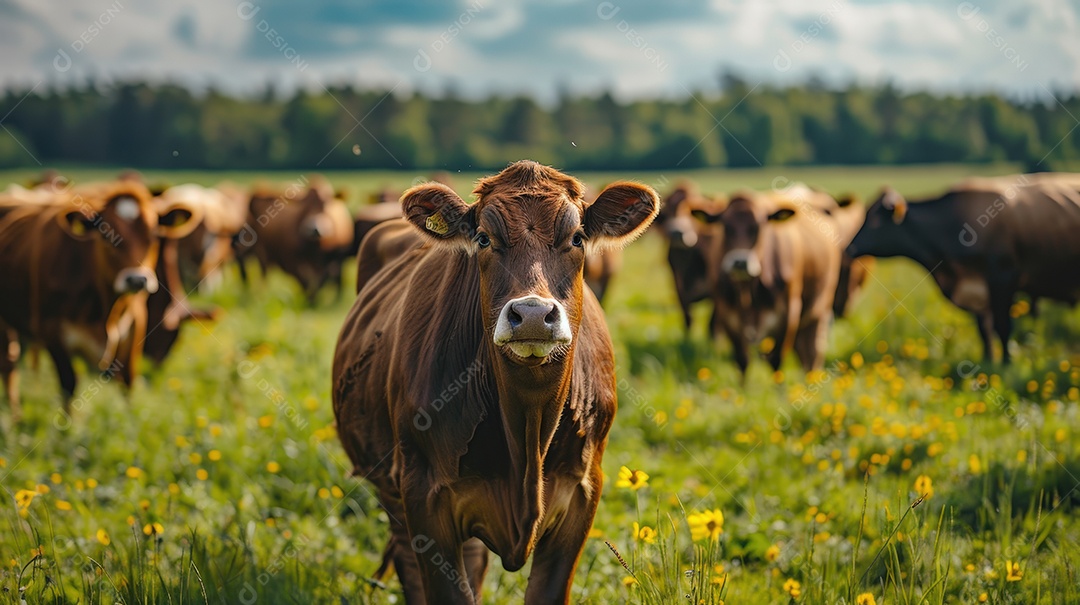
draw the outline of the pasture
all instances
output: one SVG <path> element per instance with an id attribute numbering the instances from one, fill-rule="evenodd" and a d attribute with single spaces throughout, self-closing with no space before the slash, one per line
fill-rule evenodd
<path id="1" fill-rule="evenodd" d="M 775 376 L 764 361 L 754 360 L 744 386 L 723 342 L 710 344 L 706 336 L 707 310 L 698 307 L 692 335 L 685 339 L 660 237 L 650 233 L 631 246 L 604 302 L 617 356 L 620 405 L 603 463 L 607 481 L 594 528 L 576 575 L 574 603 L 1080 603 L 1080 441 L 1080 310 L 1043 303 L 1036 319 L 1018 302 L 1014 362 L 1009 368 L 984 364 L 973 320 L 946 301 L 922 269 L 907 260 L 882 260 L 848 316 L 833 326 L 825 371 L 806 377 L 792 358 Z M 0 601 L 36 603 L 400 603 L 395 578 L 380 586 L 370 583 L 387 536 L 387 521 L 368 486 L 355 478 L 336 437 L 330 403 L 330 362 L 338 330 L 352 299 L 351 266 L 342 299 L 325 290 L 317 307 L 308 308 L 297 285 L 277 271 L 245 289 L 232 266 L 222 289 L 192 301 L 224 310 L 217 322 L 188 326 L 169 360 L 147 372 L 127 400 L 118 387 L 82 369 L 71 423 L 59 415 L 59 390 L 47 356 L 23 361 L 23 422 L 13 427 L 6 406 L 0 406 L 0 481 L 6 502 L 0 510 Z M 709 192 L 802 180 L 837 194 L 852 191 L 868 199 L 886 182 L 912 198 L 937 191 L 966 174 L 1008 174 L 1015 166 L 936 166 L 890 168 L 803 168 L 682 173 L 575 174 L 594 187 L 624 176 L 652 185 L 663 195 L 684 175 Z M 384 185 L 401 190 L 425 174 L 328 172 L 329 181 L 348 190 L 352 205 Z M 301 174 L 145 172 L 146 181 L 216 183 L 297 182 Z M 485 586 L 485 603 L 520 603 L 527 573 L 508 574 L 494 561 Z M 64 170 L 74 179 L 111 178 L 116 171 Z M 455 188 L 466 195 L 476 174 L 453 174 Z M 0 172 L 0 183 L 25 180 L 31 172 Z M 640 473 L 619 487 L 623 466 Z M 712 529 L 720 538 L 692 539 Z"/>

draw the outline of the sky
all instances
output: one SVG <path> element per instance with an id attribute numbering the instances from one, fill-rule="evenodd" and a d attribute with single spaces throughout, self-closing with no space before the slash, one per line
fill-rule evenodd
<path id="1" fill-rule="evenodd" d="M 210 86 L 240 94 L 255 94 L 272 81 L 279 91 L 349 83 L 362 87 L 439 93 L 451 87 L 464 97 L 525 93 L 550 102 L 562 89 L 589 94 L 611 89 L 619 98 L 682 97 L 692 91 L 716 91 L 720 72 L 732 69 L 751 84 L 796 84 L 816 75 L 831 84 L 892 82 L 905 89 L 945 92 L 998 91 L 1017 98 L 1046 97 L 1051 91 L 1080 89 L 1080 0 L 865 0 L 724 0 L 692 1 L 590 0 L 291 0 L 0 0 L 0 85 L 6 88 L 134 78 L 177 81 L 198 89 Z"/>

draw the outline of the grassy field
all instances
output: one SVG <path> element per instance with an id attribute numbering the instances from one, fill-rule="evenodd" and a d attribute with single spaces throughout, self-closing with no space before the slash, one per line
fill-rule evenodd
<path id="1" fill-rule="evenodd" d="M 620 406 L 603 466 L 609 481 L 575 581 L 574 603 L 611 603 L 1070 603 L 1080 602 L 1080 490 L 1080 311 L 1045 303 L 1037 320 L 1018 303 L 1015 361 L 1008 369 L 985 364 L 972 320 L 945 301 L 923 271 L 905 260 L 882 261 L 862 297 L 833 329 L 826 371 L 806 377 L 792 360 L 776 376 L 758 360 L 742 388 L 725 343 L 708 343 L 702 307 L 691 338 L 685 340 L 660 238 L 650 234 L 629 248 L 606 307 L 617 354 Z M 335 302 L 327 291 L 317 309 L 307 309 L 297 286 L 279 273 L 243 290 L 232 267 L 223 290 L 197 301 L 225 309 L 217 323 L 189 326 L 166 364 L 150 370 L 130 396 L 84 370 L 73 423 L 58 418 L 59 388 L 46 356 L 37 368 L 23 360 L 24 421 L 13 427 L 6 408 L 0 408 L 0 482 L 7 502 L 0 510 L 0 602 L 55 603 L 400 603 L 396 579 L 380 587 L 370 582 L 387 535 L 387 521 L 368 486 L 355 481 L 335 435 L 329 395 L 332 348 L 351 297 Z M 593 185 L 629 175 L 664 191 L 687 175 L 709 192 L 768 186 L 779 177 L 870 197 L 885 182 L 912 196 L 932 192 L 967 174 L 1008 172 L 1008 166 L 786 169 L 678 174 L 578 175 Z M 329 179 L 348 188 L 354 201 L 382 186 L 403 187 L 424 175 L 397 173 L 330 173 Z M 528 573 L 507 574 L 494 559 L 485 589 L 486 603 L 520 603 Z M 299 174 L 146 173 L 149 181 L 214 183 L 221 180 L 297 182 Z M 691 531 L 712 510 L 722 514 L 722 534 L 694 541 Z M 640 490 L 615 485 L 623 466 L 649 474 Z M 111 176 L 114 172 L 71 170 L 74 179 Z M 457 188 L 465 194 L 476 175 L 455 175 Z M 0 182 L 22 180 L 28 173 L 0 173 Z"/>

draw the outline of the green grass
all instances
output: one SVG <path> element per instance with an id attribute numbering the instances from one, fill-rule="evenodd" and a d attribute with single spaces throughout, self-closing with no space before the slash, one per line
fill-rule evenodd
<path id="1" fill-rule="evenodd" d="M 609 295 L 608 321 L 616 347 L 621 402 L 603 465 L 608 478 L 596 522 L 577 573 L 574 603 L 787 603 L 797 581 L 800 603 L 851 603 L 868 591 L 880 603 L 975 603 L 984 592 L 989 603 L 1080 603 L 1079 490 L 1080 311 L 1050 304 L 1017 322 L 1015 363 L 1006 369 L 979 363 L 980 345 L 972 320 L 945 301 L 919 268 L 904 260 L 882 261 L 863 295 L 832 332 L 826 372 L 806 378 L 791 359 L 777 377 L 757 360 L 742 388 L 725 344 L 706 341 L 704 308 L 696 309 L 697 326 L 686 341 L 659 240 L 650 234 L 631 246 Z M 328 291 L 317 309 L 307 309 L 296 285 L 278 273 L 244 291 L 233 270 L 221 292 L 197 300 L 226 309 L 215 324 L 189 326 L 164 366 L 150 370 L 130 396 L 82 371 L 81 408 L 69 427 L 57 426 L 58 387 L 48 359 L 23 361 L 24 421 L 13 428 L 6 410 L 0 411 L 0 481 L 6 502 L 0 510 L 0 602 L 16 602 L 21 588 L 28 603 L 400 603 L 394 578 L 382 589 L 365 581 L 377 568 L 388 525 L 368 486 L 353 479 L 332 427 L 329 367 L 336 335 L 351 300 L 333 301 Z M 1007 172 L 1008 166 L 786 169 L 675 174 L 582 175 L 593 186 L 626 175 L 668 190 L 681 175 L 696 178 L 707 192 L 767 186 L 778 176 L 870 197 L 885 182 L 910 195 L 933 192 L 966 174 Z M 519 603 L 528 573 L 505 573 L 495 559 L 485 587 L 486 602 Z M 358 197 L 381 186 L 403 187 L 421 175 L 394 173 L 328 174 Z M 716 508 L 725 518 L 718 542 L 692 541 L 687 515 Z M 152 181 L 251 182 L 258 174 L 146 173 Z M 648 485 L 637 491 L 614 486 L 623 465 L 649 473 Z M 13 495 L 46 486 L 21 516 Z M 929 476 L 934 495 L 915 507 L 918 476 Z M 654 544 L 633 539 L 633 522 L 659 531 Z M 1023 578 L 1008 582 L 1006 561 L 1019 562 Z M 112 171 L 70 171 L 77 179 L 110 176 Z M 475 175 L 461 175 L 455 184 L 464 193 Z M 0 173 L 0 182 L 24 179 L 25 173 Z M 288 183 L 300 175 L 280 173 L 265 177 Z M 625 569 L 604 541 L 615 546 L 629 568 Z M 156 522 L 162 535 L 146 535 Z"/>

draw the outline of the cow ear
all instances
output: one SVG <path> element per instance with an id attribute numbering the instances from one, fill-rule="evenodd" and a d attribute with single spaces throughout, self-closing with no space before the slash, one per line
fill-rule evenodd
<path id="1" fill-rule="evenodd" d="M 650 186 L 629 182 L 617 182 L 606 187 L 586 209 L 583 224 L 585 232 L 592 246 L 599 249 L 610 248 L 620 248 L 631 242 L 649 227 L 659 210 L 660 202 L 657 194 Z"/>
<path id="2" fill-rule="evenodd" d="M 159 214 L 157 232 L 159 236 L 171 239 L 179 239 L 188 235 L 199 225 L 201 217 L 197 215 L 194 208 L 181 204 L 173 204 Z"/>
<path id="3" fill-rule="evenodd" d="M 767 216 L 767 220 L 774 222 L 782 222 L 792 218 L 796 214 L 795 210 L 788 208 L 782 208 Z"/>
<path id="4" fill-rule="evenodd" d="M 58 215 L 58 221 L 61 227 L 72 237 L 79 240 L 88 240 L 93 237 L 95 229 L 95 220 L 86 216 L 81 210 L 75 209 Z"/>
<path id="5" fill-rule="evenodd" d="M 476 225 L 474 208 L 465 203 L 451 188 L 440 183 L 425 183 L 411 188 L 402 195 L 401 202 L 403 216 L 430 240 L 455 246 L 469 247 L 475 234 Z"/>

